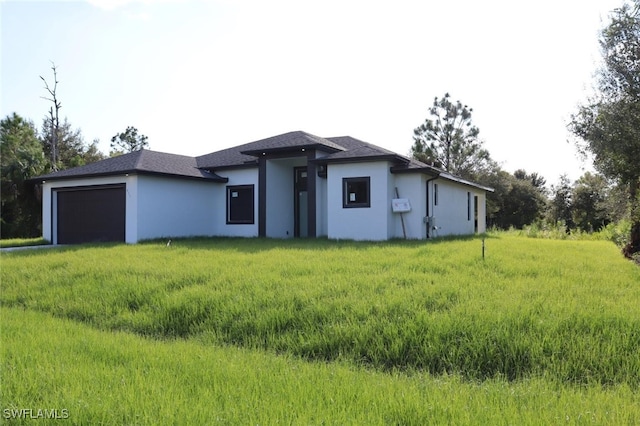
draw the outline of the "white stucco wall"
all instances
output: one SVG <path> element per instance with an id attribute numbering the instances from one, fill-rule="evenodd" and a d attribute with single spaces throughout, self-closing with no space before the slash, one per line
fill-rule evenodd
<path id="1" fill-rule="evenodd" d="M 390 191 L 393 187 L 393 182 L 390 182 L 390 164 L 384 160 L 377 162 L 334 164 L 328 164 L 327 191 L 328 237 L 332 239 L 377 240 L 385 240 L 391 237 L 390 230 L 394 229 L 391 223 Z M 343 208 L 342 179 L 349 177 L 370 177 L 370 208 Z"/>
<path id="2" fill-rule="evenodd" d="M 168 237 L 215 236 L 215 218 L 225 213 L 224 204 L 215 198 L 215 189 L 223 184 L 211 182 L 141 175 L 137 176 L 137 232 L 138 240 Z M 130 192 L 134 189 L 132 185 Z"/>
<path id="3" fill-rule="evenodd" d="M 328 223 L 327 200 L 327 179 L 318 177 L 316 172 L 315 177 L 316 181 L 316 236 L 328 236 Z"/>
<path id="4" fill-rule="evenodd" d="M 44 182 L 42 188 L 43 237 L 57 244 L 56 188 L 117 184 L 126 184 L 125 241 L 132 244 L 143 239 L 184 236 L 231 236 L 258 237 L 259 205 L 258 167 L 219 172 L 230 181 L 226 183 L 203 182 L 142 175 L 125 175 Z M 327 179 L 316 177 L 316 234 L 334 239 L 379 240 L 403 237 L 400 215 L 392 212 L 391 199 L 395 198 L 395 187 L 399 189 L 400 197 L 409 199 L 413 210 L 403 215 L 407 239 L 421 239 L 426 237 L 426 226 L 423 222 L 426 212 L 426 181 L 429 177 L 422 174 L 390 174 L 390 163 L 383 162 L 329 164 Z M 438 205 L 429 204 L 430 215 L 434 216 L 437 230 L 431 233 L 432 237 L 450 235 L 473 234 L 475 230 L 473 197 L 478 196 L 478 233 L 486 232 L 486 196 L 484 191 L 470 186 L 440 178 L 429 183 L 429 195 L 433 198 L 433 184 L 438 183 Z M 267 163 L 267 236 L 282 238 L 292 237 L 294 233 L 293 182 L 293 167 L 306 165 L 306 158 L 271 160 Z M 226 187 L 235 185 L 254 185 L 254 224 L 226 224 Z M 343 208 L 342 180 L 346 177 L 370 177 L 370 208 Z M 467 204 L 467 193 L 471 194 L 470 205 Z M 468 220 L 468 207 L 471 214 Z"/>
<path id="5" fill-rule="evenodd" d="M 426 238 L 426 226 L 422 219 L 426 216 L 426 187 L 425 182 L 427 177 L 420 173 L 413 173 L 411 174 L 394 174 L 395 185 L 398 189 L 399 197 L 408 199 L 411 206 L 411 211 L 406 213 L 401 214 L 397 213 L 392 213 L 392 222 L 394 225 L 393 237 L 397 238 L 404 238 L 402 227 L 403 220 L 407 239 L 422 239 Z"/>
<path id="6" fill-rule="evenodd" d="M 434 237 L 450 235 L 468 235 L 475 233 L 474 208 L 474 196 L 478 196 L 478 233 L 485 232 L 486 228 L 486 199 L 484 191 L 478 189 L 473 187 L 444 179 L 439 179 L 434 182 L 438 184 L 438 205 L 433 206 L 433 216 L 435 216 L 435 224 L 437 228 L 433 234 Z M 468 192 L 470 195 L 470 200 L 468 203 Z"/>
<path id="7" fill-rule="evenodd" d="M 214 185 L 213 199 L 218 213 L 213 216 L 213 235 L 219 236 L 238 237 L 256 237 L 259 235 L 258 222 L 258 194 L 259 190 L 258 181 L 258 167 L 252 168 L 229 170 L 224 170 L 217 172 L 218 175 L 229 179 L 228 183 L 223 183 Z M 254 224 L 226 224 L 226 187 L 235 185 L 254 185 Z"/>
<path id="8" fill-rule="evenodd" d="M 477 191 L 476 194 L 478 197 L 478 233 L 486 233 L 486 192 L 482 191 Z"/>

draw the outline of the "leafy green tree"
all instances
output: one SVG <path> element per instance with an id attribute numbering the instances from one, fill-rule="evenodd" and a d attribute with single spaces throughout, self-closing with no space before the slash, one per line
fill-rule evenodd
<path id="1" fill-rule="evenodd" d="M 566 232 L 570 232 L 570 230 L 574 228 L 572 213 L 572 183 L 566 174 L 560 175 L 560 180 L 557 186 L 552 186 L 551 191 L 551 198 L 549 202 L 548 216 L 548 220 L 556 226 L 561 221 L 565 223 Z"/>
<path id="2" fill-rule="evenodd" d="M 36 130 L 32 122 L 26 120 L 14 112 L 0 122 L 0 171 L 1 175 L 0 186 L 0 218 L 3 238 L 22 237 L 34 237 L 39 235 L 40 220 L 41 216 L 39 202 L 33 186 L 25 181 L 43 172 L 46 162 L 41 143 L 37 136 Z"/>
<path id="3" fill-rule="evenodd" d="M 104 154 L 99 151 L 97 147 L 98 141 L 94 140 L 91 144 L 87 144 L 84 140 L 82 133 L 80 129 L 73 129 L 71 125 L 65 117 L 63 123 L 57 128 L 57 158 L 58 162 L 56 166 L 50 165 L 50 170 L 61 170 L 88 164 L 105 158 Z M 54 131 L 49 124 L 49 120 L 45 117 L 42 128 L 42 137 L 45 154 L 51 159 L 51 145 L 43 142 L 52 138 L 51 132 Z"/>
<path id="4" fill-rule="evenodd" d="M 571 207 L 573 220 L 575 224 L 580 230 L 588 232 L 598 231 L 605 226 L 609 221 L 609 216 L 606 207 L 606 201 L 608 193 L 608 184 L 606 180 L 602 175 L 594 174 L 587 172 L 575 182 L 572 192 L 572 203 Z"/>
<path id="5" fill-rule="evenodd" d="M 453 174 L 466 178 L 470 178 L 474 171 L 487 166 L 491 159 L 488 151 L 482 147 L 482 142 L 478 139 L 479 129 L 472 124 L 472 109 L 458 101 L 452 103 L 448 92 L 441 99 L 435 98 L 429 112 L 431 118 L 427 118 L 424 123 L 414 129 L 414 143 L 411 148 L 411 153 L 414 158 L 429 164 L 434 164 Z"/>
<path id="6" fill-rule="evenodd" d="M 640 153 L 640 0 L 634 0 L 624 4 L 612 13 L 610 23 L 601 31 L 600 42 L 604 65 L 599 71 L 597 82 L 598 93 L 584 105 L 580 106 L 577 113 L 573 115 L 568 127 L 578 139 L 577 146 L 582 153 L 592 155 L 594 167 L 606 177 L 614 180 L 627 188 L 629 204 L 628 211 L 631 222 L 629 243 L 622 251 L 629 257 L 640 251 Z"/>
<path id="7" fill-rule="evenodd" d="M 539 176 L 535 173 L 529 174 L 525 171 L 521 169 L 515 172 L 510 183 L 510 188 L 506 200 L 504 210 L 505 216 L 508 221 L 508 225 L 520 229 L 527 225 L 531 224 L 541 218 L 546 202 L 544 194 L 544 179 Z"/>
<path id="8" fill-rule="evenodd" d="M 520 178 L 498 168 L 492 174 L 482 177 L 479 182 L 493 188 L 495 192 L 487 194 L 487 216 L 489 225 L 504 229 L 512 227 L 520 229 L 532 223 L 541 218 L 546 204 L 546 199 L 541 189 L 535 186 L 526 172 L 522 171 L 516 172 Z"/>
<path id="9" fill-rule="evenodd" d="M 533 187 L 537 189 L 543 196 L 547 192 L 545 187 L 546 183 L 546 179 L 542 176 L 535 172 L 531 173 L 527 173 L 524 169 L 519 169 L 514 172 L 514 177 L 517 179 L 527 181 L 531 183 Z"/>
<path id="10" fill-rule="evenodd" d="M 148 149 L 149 145 L 147 141 L 148 137 L 142 134 L 138 134 L 138 129 L 129 125 L 125 131 L 117 134 L 111 138 L 111 156 L 135 151 L 143 149 Z"/>

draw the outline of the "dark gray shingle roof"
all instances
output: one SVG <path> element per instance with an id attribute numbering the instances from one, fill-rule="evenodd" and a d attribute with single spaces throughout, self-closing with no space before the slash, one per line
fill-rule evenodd
<path id="1" fill-rule="evenodd" d="M 364 161 L 387 160 L 404 164 L 409 162 L 409 159 L 389 150 L 357 139 L 349 136 L 336 137 L 328 138 L 327 139 L 344 147 L 344 150 L 329 155 L 317 160 L 320 162 L 339 162 Z"/>
<path id="2" fill-rule="evenodd" d="M 32 180 L 50 180 L 69 179 L 79 177 L 101 176 L 131 173 L 167 175 L 184 178 L 201 179 L 223 182 L 227 180 L 210 172 L 198 169 L 196 159 L 192 157 L 165 153 L 143 149 L 78 167 L 60 171 L 37 177 Z"/>
<path id="3" fill-rule="evenodd" d="M 317 149 L 329 152 L 343 151 L 345 148 L 328 139 L 323 138 L 301 131 L 294 131 L 283 134 L 256 141 L 197 157 L 198 166 L 203 168 L 212 169 L 218 169 L 227 167 L 246 166 L 257 165 L 257 158 L 264 153 L 270 153 L 291 151 L 295 151 L 305 149 Z"/>
<path id="4" fill-rule="evenodd" d="M 405 157 L 387 149 L 348 136 L 323 138 L 300 131 L 295 131 L 196 157 L 192 157 L 147 150 L 141 150 L 78 167 L 49 174 L 32 179 L 32 181 L 53 180 L 132 173 L 163 175 L 184 178 L 209 180 L 215 182 L 226 182 L 227 178 L 217 175 L 213 171 L 227 168 L 256 167 L 258 163 L 257 159 L 264 153 L 290 152 L 309 148 L 324 151 L 328 155 L 312 160 L 318 163 L 333 163 L 386 160 L 393 162 L 392 173 L 427 173 L 492 191 L 492 189 L 462 179 L 419 161 Z"/>
<path id="5" fill-rule="evenodd" d="M 215 152 L 197 157 L 198 166 L 212 170 L 246 166 L 257 166 L 257 158 L 264 153 L 273 153 L 306 149 L 315 149 L 327 152 L 326 156 L 316 159 L 319 162 L 333 162 L 370 161 L 380 159 L 385 159 L 404 164 L 409 162 L 409 159 L 384 148 L 348 136 L 324 138 L 300 131 L 295 131 Z"/>

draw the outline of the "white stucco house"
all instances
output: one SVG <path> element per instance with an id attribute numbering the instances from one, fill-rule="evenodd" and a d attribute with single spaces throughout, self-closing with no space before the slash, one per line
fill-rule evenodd
<path id="1" fill-rule="evenodd" d="M 331 239 L 384 240 L 395 238 L 425 239 L 448 235 L 484 233 L 486 225 L 485 194 L 492 189 L 459 178 L 434 167 L 351 137 L 321 138 L 299 130 L 196 157 L 190 157 L 147 150 L 141 150 L 83 166 L 53 173 L 37 178 L 42 187 L 43 237 L 55 244 L 107 241 L 137 242 L 160 237 L 223 236 L 288 238 L 299 237 L 327 237 Z"/>

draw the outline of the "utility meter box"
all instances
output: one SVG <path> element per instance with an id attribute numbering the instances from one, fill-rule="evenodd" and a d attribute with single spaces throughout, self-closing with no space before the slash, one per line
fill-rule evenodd
<path id="1" fill-rule="evenodd" d="M 391 202 L 392 210 L 395 213 L 402 213 L 411 211 L 411 207 L 409 199 L 403 198 L 395 198 L 397 199 L 392 199 L 392 204 Z"/>

